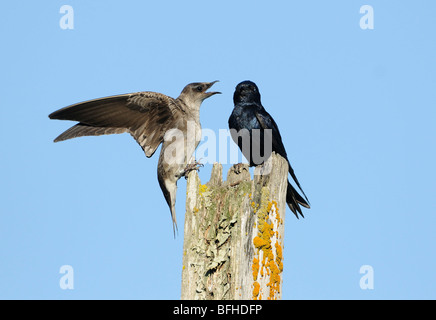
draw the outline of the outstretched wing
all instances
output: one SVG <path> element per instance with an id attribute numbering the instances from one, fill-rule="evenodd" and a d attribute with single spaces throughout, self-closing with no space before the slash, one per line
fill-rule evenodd
<path id="1" fill-rule="evenodd" d="M 172 128 L 175 120 L 175 114 L 181 110 L 177 105 L 174 99 L 162 94 L 153 92 L 139 92 L 141 93 L 118 95 L 84 102 L 72 105 L 54 112 L 48 116 L 51 119 L 79 121 L 79 123 L 66 131 L 54 140 L 56 142 L 82 136 L 91 136 L 129 132 L 141 146 L 147 157 L 151 157 L 163 140 L 166 131 Z"/>

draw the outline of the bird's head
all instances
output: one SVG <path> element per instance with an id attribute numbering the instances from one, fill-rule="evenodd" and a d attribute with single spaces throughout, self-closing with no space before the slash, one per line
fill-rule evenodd
<path id="1" fill-rule="evenodd" d="M 211 82 L 201 82 L 188 84 L 183 90 L 178 98 L 182 100 L 189 106 L 195 109 L 199 109 L 202 102 L 206 99 L 216 94 L 221 94 L 221 92 L 207 92 L 207 90 L 211 88 L 217 81 Z"/>
<path id="2" fill-rule="evenodd" d="M 250 81 L 243 81 L 237 85 L 234 94 L 234 101 L 235 105 L 242 102 L 255 103 L 260 104 L 261 102 L 261 98 L 259 90 L 257 86 L 254 82 Z"/>

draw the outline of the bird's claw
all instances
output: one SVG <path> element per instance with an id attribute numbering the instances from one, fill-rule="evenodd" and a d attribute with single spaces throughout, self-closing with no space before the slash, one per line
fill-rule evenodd
<path id="1" fill-rule="evenodd" d="M 196 161 L 193 163 L 189 164 L 185 167 L 183 176 L 184 176 L 186 180 L 188 178 L 188 174 L 192 171 L 196 170 L 197 172 L 202 167 L 204 167 L 204 165 Z"/>
<path id="2" fill-rule="evenodd" d="M 233 169 L 236 174 L 238 174 L 242 173 L 242 172 L 244 168 L 244 164 L 240 163 L 233 165 Z"/>

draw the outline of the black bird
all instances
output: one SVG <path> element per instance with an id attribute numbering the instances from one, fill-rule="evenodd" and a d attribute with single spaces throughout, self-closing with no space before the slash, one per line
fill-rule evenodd
<path id="1" fill-rule="evenodd" d="M 304 198 L 298 193 L 288 180 L 287 193 L 286 200 L 289 207 L 298 219 L 298 213 L 304 218 L 300 205 L 306 208 L 310 208 L 309 202 L 289 162 L 287 155 L 277 124 L 268 112 L 264 108 L 261 103 L 261 96 L 258 88 L 256 84 L 250 81 L 244 81 L 237 85 L 234 94 L 234 108 L 229 120 L 229 127 L 231 131 L 232 138 L 239 147 L 245 157 L 250 162 L 250 166 L 255 166 L 260 165 L 269 158 L 272 151 L 277 153 L 287 160 L 289 167 L 289 173 L 297 186 L 304 196 Z M 264 146 L 264 137 L 267 133 L 267 129 L 271 129 L 272 139 L 272 147 Z M 246 136 L 249 140 L 249 146 L 244 144 L 244 131 L 246 132 Z M 257 128 L 258 134 L 254 134 Z"/>
<path id="2" fill-rule="evenodd" d="M 174 234 L 177 227 L 175 207 L 177 185 L 177 181 L 188 172 L 197 169 L 197 164 L 192 156 L 201 139 L 200 106 L 204 100 L 220 92 L 206 92 L 217 81 L 187 84 L 177 99 L 155 92 L 141 92 L 114 96 L 82 102 L 56 111 L 49 115 L 49 119 L 68 120 L 80 122 L 67 130 L 53 141 L 57 142 L 83 136 L 94 136 L 125 133 L 130 133 L 142 148 L 147 157 L 151 157 L 162 142 L 162 146 L 157 169 L 158 181 L 171 212 Z"/>

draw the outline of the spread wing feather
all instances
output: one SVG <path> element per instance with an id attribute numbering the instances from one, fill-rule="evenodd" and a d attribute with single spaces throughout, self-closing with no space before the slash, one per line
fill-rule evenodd
<path id="1" fill-rule="evenodd" d="M 79 123 L 64 132 L 55 139 L 54 142 L 58 142 L 63 141 L 74 138 L 85 136 L 96 136 L 112 134 L 118 134 L 128 132 L 128 129 L 124 128 L 99 127 L 91 126 L 83 123 Z"/>
<path id="2" fill-rule="evenodd" d="M 50 119 L 69 120 L 80 122 L 66 131 L 56 138 L 55 142 L 83 136 L 95 136 L 109 134 L 116 134 L 128 132 L 133 136 L 143 149 L 147 157 L 151 157 L 163 140 L 166 131 L 172 128 L 176 117 L 176 113 L 181 111 L 175 100 L 163 94 L 152 92 L 140 92 L 140 93 L 120 95 L 97 99 L 75 104 L 59 110 L 49 115 Z"/>

